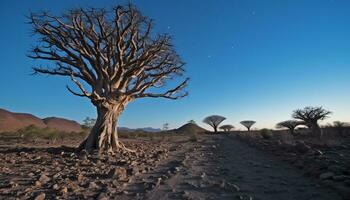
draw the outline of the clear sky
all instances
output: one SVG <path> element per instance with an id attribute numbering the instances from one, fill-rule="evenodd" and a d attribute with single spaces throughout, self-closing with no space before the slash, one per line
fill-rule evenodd
<path id="1" fill-rule="evenodd" d="M 156 31 L 169 33 L 173 36 L 176 49 L 186 63 L 187 74 L 191 79 L 188 89 L 190 95 L 182 100 L 142 99 L 130 104 L 121 117 L 120 125 L 131 127 L 161 127 L 163 123 L 168 122 L 172 128 L 179 126 L 192 119 L 199 122 L 208 115 L 217 114 L 227 117 L 225 122 L 240 128 L 239 121 L 249 119 L 258 121 L 256 127 L 260 128 L 264 127 L 273 128 L 276 122 L 289 119 L 293 110 L 307 106 L 322 106 L 334 112 L 329 121 L 340 120 L 350 122 L 350 1 L 346 0 L 217 0 L 135 0 L 133 1 L 145 15 L 155 20 Z M 84 0 L 66 1 L 1 0 L 0 5 L 0 36 L 1 40 L 0 57 L 0 107 L 17 112 L 29 112 L 40 117 L 55 116 L 64 117 L 80 121 L 87 116 L 95 117 L 95 110 L 88 100 L 80 97 L 72 96 L 64 86 L 69 82 L 69 78 L 41 76 L 31 76 L 31 67 L 41 62 L 31 60 L 24 55 L 36 41 L 30 34 L 30 26 L 25 23 L 25 17 L 31 11 L 49 10 L 56 14 L 70 8 L 81 6 L 106 7 L 127 1 L 88 1 Z"/>

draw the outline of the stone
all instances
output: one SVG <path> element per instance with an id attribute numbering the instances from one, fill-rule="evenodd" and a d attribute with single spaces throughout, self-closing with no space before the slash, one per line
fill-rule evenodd
<path id="1" fill-rule="evenodd" d="M 45 193 L 41 193 L 35 197 L 34 200 L 44 200 L 46 196 Z"/>
<path id="2" fill-rule="evenodd" d="M 99 188 L 98 185 L 94 182 L 90 182 L 88 187 L 91 189 L 98 189 Z"/>
<path id="3" fill-rule="evenodd" d="M 301 141 L 297 141 L 295 145 L 295 148 L 298 152 L 303 153 L 307 153 L 311 148 L 311 147 L 307 145 L 303 142 Z"/>
<path id="4" fill-rule="evenodd" d="M 60 191 L 60 193 L 65 194 L 69 193 L 68 192 L 68 188 L 66 187 L 62 187 Z"/>
<path id="5" fill-rule="evenodd" d="M 116 178 L 118 180 L 126 180 L 127 178 L 127 172 L 126 168 L 122 167 L 117 167 L 115 168 L 110 170 L 108 174 L 109 177 L 112 178 Z"/>
<path id="6" fill-rule="evenodd" d="M 54 184 L 53 187 L 54 190 L 58 190 L 59 188 L 58 184 Z"/>
<path id="7" fill-rule="evenodd" d="M 322 180 L 331 179 L 334 175 L 334 173 L 332 172 L 328 172 L 320 174 L 319 178 Z"/>
<path id="8" fill-rule="evenodd" d="M 44 174 L 42 174 L 39 179 L 39 181 L 43 184 L 45 184 L 51 180 L 51 179 Z"/>

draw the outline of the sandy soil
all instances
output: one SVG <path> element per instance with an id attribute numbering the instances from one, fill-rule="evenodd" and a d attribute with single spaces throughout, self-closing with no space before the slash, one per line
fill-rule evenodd
<path id="1" fill-rule="evenodd" d="M 126 162 L 118 162 L 111 159 L 99 159 L 93 156 L 84 158 L 80 156 L 50 153 L 31 151 L 26 152 L 27 156 L 23 152 L 9 151 L 8 147 L 0 152 L 1 156 L 0 171 L 0 199 L 12 199 L 40 198 L 44 196 L 48 199 L 144 199 L 210 199 L 285 200 L 308 200 L 312 199 L 323 200 L 335 200 L 342 199 L 335 191 L 319 185 L 316 180 L 305 177 L 302 172 L 286 163 L 267 153 L 258 150 L 237 139 L 233 136 L 225 135 L 200 135 L 197 142 L 188 138 L 171 138 L 172 141 L 160 141 L 132 143 L 128 144 L 137 148 L 145 153 L 138 155 L 120 155 Z M 122 174 L 119 172 L 111 176 L 111 169 L 125 167 L 129 173 Z M 49 179 L 41 184 L 37 182 L 44 174 Z M 57 169 L 61 169 L 62 178 L 57 178 Z M 34 156 L 39 156 L 51 162 L 45 162 Z M 56 163 L 53 168 L 49 164 Z M 10 161 L 15 158 L 16 162 Z M 83 178 L 79 178 L 82 173 Z M 68 163 L 69 168 L 65 167 Z"/>

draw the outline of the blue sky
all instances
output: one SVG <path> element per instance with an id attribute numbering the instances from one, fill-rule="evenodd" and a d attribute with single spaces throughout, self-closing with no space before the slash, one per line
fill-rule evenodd
<path id="1" fill-rule="evenodd" d="M 213 114 L 219 114 L 228 118 L 225 122 L 240 128 L 239 121 L 249 119 L 258 121 L 256 127 L 260 128 L 265 127 L 272 128 L 277 122 L 288 119 L 294 109 L 310 105 L 323 106 L 335 113 L 326 122 L 335 120 L 350 121 L 349 113 L 350 109 L 350 1 L 344 0 L 243 0 L 209 0 L 205 1 L 195 0 L 135 0 L 134 2 L 145 15 L 155 20 L 156 32 L 168 32 L 173 36 L 176 49 L 186 63 L 187 74 L 191 79 L 188 89 L 190 96 L 177 101 L 157 99 L 143 99 L 130 103 L 120 120 L 120 126 L 137 127 L 161 127 L 163 123 L 168 122 L 172 128 L 177 127 L 192 119 L 199 122 L 206 116 Z M 69 82 L 69 78 L 41 76 L 31 76 L 31 67 L 42 62 L 31 60 L 24 55 L 36 41 L 30 34 L 30 26 L 25 23 L 25 17 L 31 11 L 49 10 L 58 15 L 66 9 L 81 6 L 106 7 L 127 1 L 85 1 L 81 0 L 71 1 L 7 1 L 0 1 L 0 35 L 2 47 L 0 49 L 0 89 L 2 93 L 0 97 L 0 107 L 17 112 L 30 112 L 40 117 L 55 116 L 64 117 L 80 121 L 87 116 L 95 117 L 95 109 L 87 99 L 73 96 L 66 90 L 65 85 Z"/>

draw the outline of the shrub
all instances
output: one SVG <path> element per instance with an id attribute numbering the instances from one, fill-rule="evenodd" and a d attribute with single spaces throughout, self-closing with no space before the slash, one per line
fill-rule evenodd
<path id="1" fill-rule="evenodd" d="M 260 132 L 260 136 L 261 134 L 262 138 L 267 140 L 272 139 L 272 131 L 268 129 L 261 129 Z"/>

